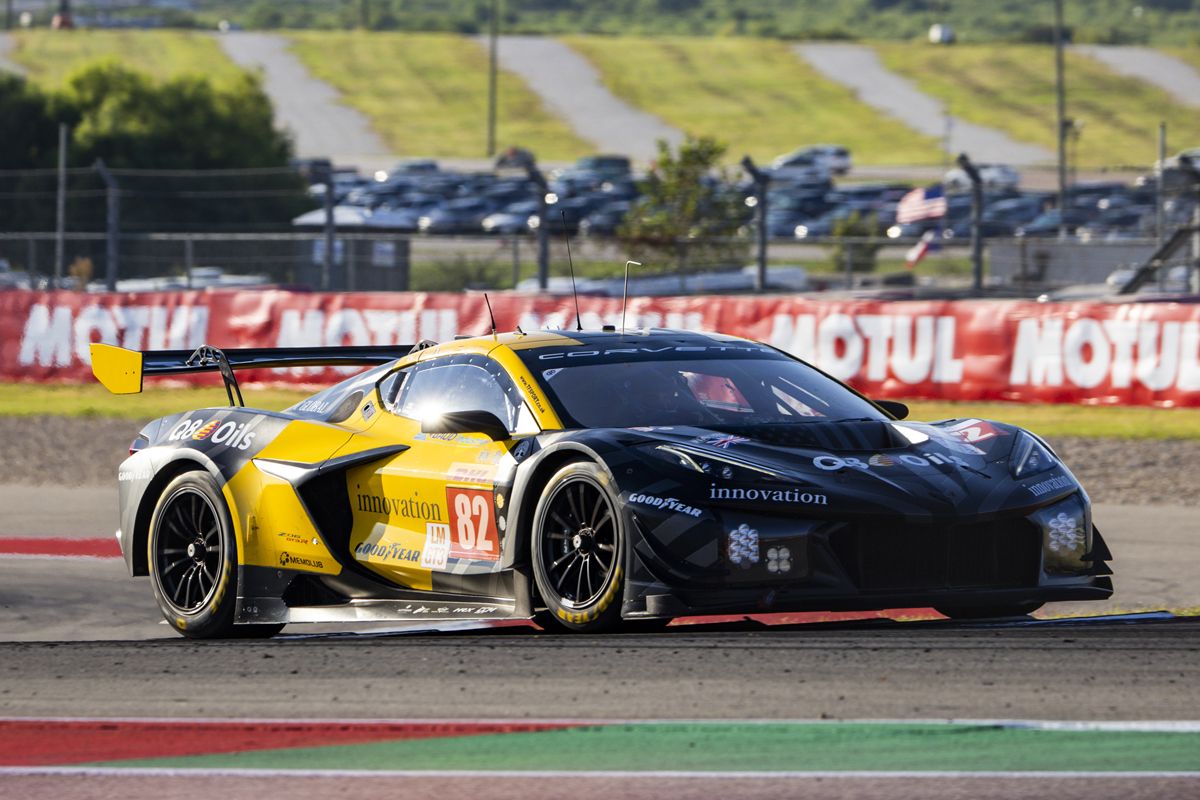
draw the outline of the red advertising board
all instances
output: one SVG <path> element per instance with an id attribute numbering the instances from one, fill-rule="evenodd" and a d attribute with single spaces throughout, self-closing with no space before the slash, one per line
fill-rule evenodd
<path id="1" fill-rule="evenodd" d="M 811 362 L 873 397 L 1184 406 L 1200 406 L 1200 305 L 1165 303 L 1127 304 L 1082 303 L 1048 304 L 1024 301 L 922 301 L 816 300 L 797 296 L 741 297 L 631 298 L 626 316 L 628 327 L 665 327 L 718 331 L 764 341 Z M 424 339 L 444 341 L 459 333 L 481 334 L 489 328 L 482 294 L 420 293 L 336 294 L 270 290 L 115 294 L 13 291 L 0 293 L 0 380 L 89 381 L 88 343 L 102 341 L 136 349 L 186 349 L 206 343 L 222 348 L 408 344 Z M 499 295 L 491 297 L 498 326 L 504 330 L 574 327 L 574 305 L 570 297 Z M 256 371 L 244 379 L 314 383 L 337 380 L 351 369 Z M 621 321 L 620 299 L 579 298 L 584 328 Z"/>

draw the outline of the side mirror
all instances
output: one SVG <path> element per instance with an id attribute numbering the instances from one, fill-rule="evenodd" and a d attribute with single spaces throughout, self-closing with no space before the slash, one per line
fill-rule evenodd
<path id="1" fill-rule="evenodd" d="M 887 413 L 897 420 L 902 420 L 907 418 L 909 414 L 909 409 L 907 405 L 901 402 L 889 400 L 875 400 L 875 404 Z"/>
<path id="2" fill-rule="evenodd" d="M 494 441 L 501 441 L 510 438 L 510 433 L 506 425 L 493 413 L 485 410 L 448 411 L 434 418 L 422 420 L 421 433 L 480 433 L 486 435 Z"/>

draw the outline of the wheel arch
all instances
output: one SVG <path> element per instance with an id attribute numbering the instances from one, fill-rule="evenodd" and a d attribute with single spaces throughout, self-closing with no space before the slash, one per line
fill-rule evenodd
<path id="1" fill-rule="evenodd" d="M 566 465 L 575 462 L 588 462 L 596 464 L 607 474 L 615 493 L 620 494 L 611 469 L 602 456 L 593 449 L 580 442 L 564 442 L 544 450 L 525 478 L 514 487 L 514 496 L 517 500 L 515 511 L 516 550 L 513 559 L 513 569 L 526 572 L 530 578 L 528 582 L 531 595 L 536 594 L 536 588 L 532 579 L 531 564 L 531 546 L 532 524 L 541 495 L 550 478 Z"/>
<path id="2" fill-rule="evenodd" d="M 220 484 L 224 479 L 214 464 L 193 451 L 181 450 L 178 455 L 158 470 L 142 495 L 135 518 L 135 525 L 131 540 L 132 572 L 133 576 L 147 576 L 149 572 L 147 552 L 149 530 L 154 511 L 167 486 L 176 478 L 185 473 L 197 471 L 210 473 Z"/>

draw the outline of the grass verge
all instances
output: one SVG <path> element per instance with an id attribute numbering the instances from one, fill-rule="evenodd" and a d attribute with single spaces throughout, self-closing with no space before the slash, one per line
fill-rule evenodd
<path id="1" fill-rule="evenodd" d="M 1150 440 L 1171 439 L 1200 440 L 1200 416 L 1192 409 L 1126 408 L 1112 407 L 1002 403 L 960 403 L 940 401 L 910 400 L 911 419 L 918 420 L 977 417 L 1013 423 L 1050 437 L 1069 436 Z M 224 392 L 214 375 L 213 386 L 176 388 L 149 382 L 144 394 L 114 397 L 99 385 L 52 385 L 0 383 L 0 416 L 18 416 L 59 415 L 73 417 L 101 417 L 144 420 L 182 411 L 226 404 Z M 295 403 L 312 393 L 304 388 L 244 388 L 245 401 L 249 407 L 279 410 Z"/>
<path id="2" fill-rule="evenodd" d="M 942 157 L 936 142 L 879 113 L 857 99 L 854 93 L 817 74 L 782 41 L 734 38 L 665 37 L 660 38 L 572 36 L 563 39 L 598 69 L 606 86 L 619 97 L 694 135 L 710 135 L 732 145 L 726 157 L 732 164 L 748 152 L 761 162 L 805 144 L 828 141 L 849 146 L 857 163 L 888 164 L 940 163 Z"/>
<path id="3" fill-rule="evenodd" d="M 938 47 L 909 44 L 876 44 L 883 65 L 915 82 L 921 90 L 943 101 L 951 113 L 968 121 L 1001 130 L 1018 140 L 1044 146 L 1051 150 L 1056 147 L 1054 53 L 1052 46 L 1003 44 Z M 1096 60 L 1070 51 L 1066 55 L 1066 115 L 1082 125 L 1077 142 L 1068 143 L 1072 161 L 1086 166 L 1149 165 L 1156 157 L 1158 122 L 1165 119 L 1171 131 L 1194 131 L 1200 128 L 1200 110 L 1180 105 L 1168 93 L 1143 81 L 1119 75 Z"/>
<path id="4" fill-rule="evenodd" d="M 455 35 L 321 31 L 291 33 L 292 49 L 314 76 L 338 88 L 346 103 L 365 113 L 379 133 L 398 154 L 426 156 L 483 158 L 486 154 L 487 50 L 473 39 Z M 530 149 L 542 160 L 568 160 L 591 151 L 592 147 L 574 134 L 566 123 L 546 110 L 538 97 L 517 76 L 501 70 L 498 81 L 497 137 L 500 150 L 514 144 Z"/>
<path id="5" fill-rule="evenodd" d="M 47 86 L 60 86 L 72 72 L 89 62 L 114 58 L 126 66 L 146 72 L 164 80 L 185 72 L 202 74 L 218 82 L 235 77 L 241 73 L 241 69 L 226 56 L 213 36 L 209 34 L 189 31 L 143 30 L 90 30 L 82 29 L 66 33 L 46 30 L 21 31 L 13 34 L 14 47 L 10 58 L 25 68 L 32 80 Z"/>

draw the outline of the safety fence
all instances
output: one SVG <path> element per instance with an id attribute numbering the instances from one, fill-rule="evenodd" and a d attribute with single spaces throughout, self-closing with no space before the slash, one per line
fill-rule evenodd
<path id="1" fill-rule="evenodd" d="M 1173 303 L 1040 303 L 1024 301 L 819 301 L 793 296 L 631 298 L 624 320 L 630 329 L 660 326 L 734 334 L 769 343 L 816 365 L 873 397 L 1179 406 L 1200 407 L 1200 305 Z M 91 381 L 88 344 L 98 340 L 135 349 L 182 349 L 208 344 L 223 348 L 366 345 L 407 345 L 425 339 L 445 341 L 459 334 L 484 334 L 491 328 L 482 293 L 312 293 L 271 290 L 88 294 L 69 292 L 0 291 L 0 379 L 63 382 Z M 507 293 L 490 296 L 500 330 L 575 327 L 575 307 L 571 298 Z M 620 298 L 580 297 L 581 322 L 586 330 L 621 322 Z M 346 368 L 298 371 L 252 371 L 243 377 L 248 381 L 316 383 L 341 379 Z"/>

